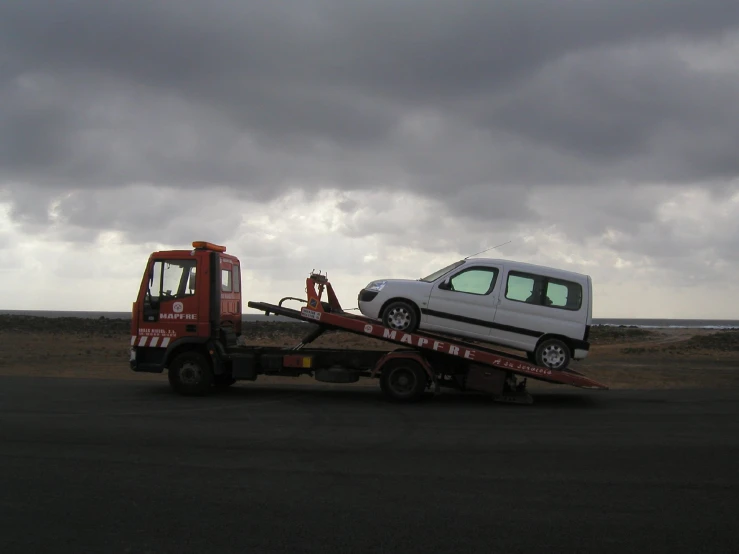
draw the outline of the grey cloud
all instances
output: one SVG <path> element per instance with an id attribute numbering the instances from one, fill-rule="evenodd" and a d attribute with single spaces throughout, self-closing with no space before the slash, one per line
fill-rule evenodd
<path id="1" fill-rule="evenodd" d="M 556 224 L 574 240 L 585 241 L 590 238 L 600 236 L 611 230 L 631 231 L 643 223 L 657 220 L 659 207 L 674 195 L 684 190 L 687 187 L 616 185 L 585 189 L 576 189 L 560 186 L 534 192 L 529 199 L 530 205 L 536 212 L 536 219 L 549 224 Z"/>
<path id="2" fill-rule="evenodd" d="M 5 166 L 10 165 L 20 172 L 33 172 L 36 167 L 62 163 L 68 157 L 70 148 L 66 141 L 65 130 L 74 125 L 71 114 L 53 107 L 16 105 L 17 110 L 8 114 L 7 108 L 0 113 L 0 127 L 5 138 L 0 146 L 0 160 Z"/>
<path id="3" fill-rule="evenodd" d="M 59 190 L 52 190 L 42 187 L 34 187 L 27 185 L 15 185 L 5 187 L 4 201 L 10 205 L 10 217 L 21 226 L 24 231 L 30 233 L 42 232 L 52 222 L 50 211 L 53 203 L 59 196 Z"/>
<path id="4" fill-rule="evenodd" d="M 121 232 L 128 243 L 159 243 L 188 246 L 192 240 L 226 241 L 240 224 L 241 214 L 235 210 L 228 210 L 226 202 L 206 203 L 204 195 L 192 197 L 188 203 L 178 202 L 180 191 L 172 188 L 138 186 L 112 190 L 90 191 L 76 191 L 54 201 L 53 207 L 57 238 L 75 242 L 95 242 L 101 230 Z"/>
<path id="5" fill-rule="evenodd" d="M 711 37 L 736 26 L 739 8 L 726 0 L 654 0 L 648 3 L 635 0 L 571 0 L 555 3 L 545 0 L 503 0 L 481 3 L 470 0 L 451 2 L 408 0 L 362 2 L 285 0 L 239 2 L 232 0 L 161 2 L 138 0 L 100 2 L 82 0 L 70 5 L 48 0 L 28 0 L 21 3 L 7 3 L 2 7 L 3 36 L 10 47 L 23 46 L 39 66 L 128 74 L 137 82 L 155 82 L 179 86 L 214 78 L 216 89 L 225 77 L 278 78 L 283 82 L 321 82 L 404 91 L 415 100 L 437 95 L 441 91 L 460 91 L 505 81 L 570 51 L 645 38 L 652 40 L 670 36 Z"/>
<path id="6" fill-rule="evenodd" d="M 162 201 L 125 209 L 126 195 L 114 196 L 119 214 L 103 205 L 111 200 L 88 191 L 143 183 L 169 190 L 187 188 L 196 192 L 223 186 L 252 201 L 266 201 L 296 186 L 310 194 L 322 188 L 408 190 L 439 201 L 439 217 L 449 212 L 483 221 L 485 225 L 538 224 L 542 213 L 582 237 L 584 224 L 599 230 L 605 221 L 624 227 L 655 218 L 651 205 L 622 202 L 623 218 L 596 203 L 582 218 L 561 220 L 562 213 L 573 214 L 579 191 L 561 201 L 571 207 L 558 214 L 536 202 L 540 186 L 615 187 L 617 183 L 701 181 L 717 188 L 738 175 L 739 112 L 736 107 L 739 79 L 735 73 L 704 73 L 686 65 L 677 46 L 727 37 L 734 41 L 739 30 L 739 3 L 726 1 L 606 0 L 460 2 L 305 0 L 181 2 L 25 0 L 0 4 L 0 126 L 0 182 L 20 182 L 29 190 L 13 195 L 14 215 L 42 224 L 54 196 L 49 190 L 88 190 L 64 201 L 60 209 L 72 226 L 126 229 L 134 239 L 142 225 L 162 228 Z M 40 190 L 41 202 L 29 200 Z"/>
<path id="7" fill-rule="evenodd" d="M 653 272 L 656 285 L 665 286 L 669 283 L 678 285 L 717 284 L 733 281 L 739 259 L 737 248 L 739 242 L 739 189 L 735 189 L 734 201 L 725 202 L 706 202 L 702 199 L 681 200 L 679 211 L 668 216 L 663 212 L 658 217 L 659 205 L 646 203 L 647 209 L 653 214 L 634 218 L 627 224 L 625 203 L 614 202 L 611 211 L 602 210 L 599 214 L 604 220 L 603 227 L 615 228 L 618 232 L 602 243 L 623 258 L 634 261 L 642 260 L 647 268 L 667 270 L 663 273 Z M 635 195 L 635 203 L 648 200 L 649 195 Z"/>
<path id="8" fill-rule="evenodd" d="M 739 138 L 739 109 L 734 106 L 739 92 L 739 79 L 735 73 L 702 74 L 688 68 L 684 61 L 673 54 L 677 44 L 655 44 L 602 51 L 594 50 L 577 54 L 546 67 L 534 77 L 499 98 L 495 109 L 480 108 L 481 114 L 493 128 L 503 127 L 528 137 L 537 143 L 555 145 L 557 149 L 574 153 L 592 162 L 601 163 L 615 179 L 620 174 L 647 180 L 668 180 L 681 182 L 705 179 L 721 179 L 739 174 L 739 159 L 734 154 Z"/>
<path id="9" fill-rule="evenodd" d="M 360 188 L 379 178 L 387 182 L 393 178 L 389 170 L 383 169 L 383 159 L 377 149 L 349 150 L 323 142 L 320 137 L 275 135 L 269 136 L 242 129 L 224 112 L 202 104 L 193 104 L 181 98 L 115 81 L 69 83 L 63 79 L 30 75 L 6 86 L 8 102 L 0 106 L 0 121 L 5 139 L 0 144 L 0 179 L 59 188 L 104 188 L 125 186 L 132 183 L 148 183 L 197 189 L 225 185 L 252 199 L 267 200 L 297 183 L 316 189 L 318 184 L 349 183 Z"/>

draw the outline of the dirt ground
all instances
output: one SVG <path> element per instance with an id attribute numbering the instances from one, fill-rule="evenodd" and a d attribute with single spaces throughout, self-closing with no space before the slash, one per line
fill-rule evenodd
<path id="1" fill-rule="evenodd" d="M 739 330 L 653 329 L 648 330 L 624 327 L 594 327 L 591 335 L 592 345 L 588 359 L 573 363 L 571 367 L 615 389 L 623 388 L 739 387 Z M 163 375 L 136 374 L 128 368 L 130 333 L 130 321 L 109 319 L 49 318 L 0 314 L 0 375 L 19 375 L 49 377 L 156 380 L 166 379 Z M 244 339 L 247 344 L 287 346 L 296 344 L 311 328 L 307 323 L 245 323 Z M 337 332 L 325 333 L 311 345 L 317 347 L 393 349 L 395 345 L 370 338 Z M 262 378 L 256 382 L 316 383 L 309 377 L 297 378 Z M 547 388 L 555 385 L 529 380 L 529 388 Z M 360 380 L 361 385 L 376 385 L 373 381 Z"/>

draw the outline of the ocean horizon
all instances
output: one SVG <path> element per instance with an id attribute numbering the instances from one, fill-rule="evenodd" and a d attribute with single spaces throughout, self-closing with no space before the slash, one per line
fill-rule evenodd
<path id="1" fill-rule="evenodd" d="M 691 328 L 714 329 L 739 329 L 739 320 L 709 319 L 632 318 L 593 318 L 593 325 L 614 326 L 629 326 L 643 328 Z M 105 318 L 110 319 L 121 319 L 128 320 L 131 316 L 130 312 L 104 311 L 61 311 L 39 310 L 0 310 L 1 315 L 21 315 L 38 317 L 55 318 L 72 317 L 76 318 L 95 319 Z M 259 314 L 244 314 L 242 318 L 243 322 L 299 322 L 296 320 L 280 316 Z"/>

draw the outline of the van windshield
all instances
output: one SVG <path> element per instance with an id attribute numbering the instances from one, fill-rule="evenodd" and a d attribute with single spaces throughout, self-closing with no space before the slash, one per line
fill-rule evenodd
<path id="1" fill-rule="evenodd" d="M 425 282 L 432 282 L 449 272 L 463 264 L 465 260 L 461 260 L 456 262 L 437 271 L 419 280 Z"/>

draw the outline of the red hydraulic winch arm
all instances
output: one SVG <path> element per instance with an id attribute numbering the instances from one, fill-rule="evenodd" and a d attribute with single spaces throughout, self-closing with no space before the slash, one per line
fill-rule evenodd
<path id="1" fill-rule="evenodd" d="M 317 311 L 324 312 L 341 313 L 343 310 L 335 293 L 326 275 L 322 275 L 319 273 L 312 273 L 306 280 L 307 303 L 310 308 Z M 321 300 L 324 290 L 326 291 L 328 300 L 327 304 L 330 309 L 326 310 L 324 304 Z"/>

